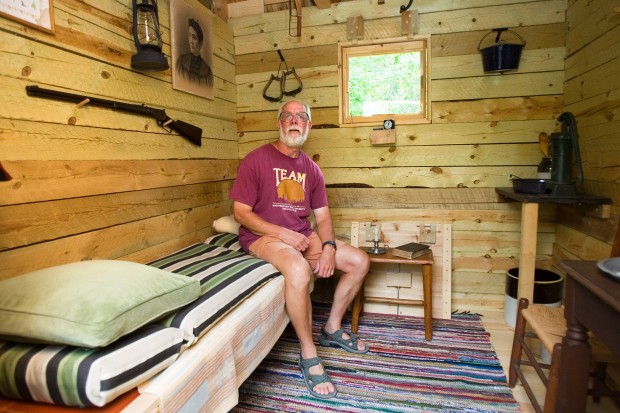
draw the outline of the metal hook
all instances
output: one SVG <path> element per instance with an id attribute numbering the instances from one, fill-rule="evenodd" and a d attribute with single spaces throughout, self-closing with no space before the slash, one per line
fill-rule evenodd
<path id="1" fill-rule="evenodd" d="M 409 0 L 408 4 L 405 6 L 406 5 L 401 5 L 400 8 L 400 13 L 402 13 L 406 11 L 412 6 L 413 0 Z"/>
<path id="2" fill-rule="evenodd" d="M 280 66 L 283 62 L 287 71 L 288 69 L 286 62 L 280 49 L 278 49 L 277 52 L 279 56 L 281 61 Z M 279 69 L 278 70 L 279 72 Z"/>

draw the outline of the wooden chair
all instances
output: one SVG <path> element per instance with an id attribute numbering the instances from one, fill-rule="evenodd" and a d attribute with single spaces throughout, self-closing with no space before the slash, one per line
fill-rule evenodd
<path id="1" fill-rule="evenodd" d="M 521 298 L 519 302 L 509 369 L 509 385 L 512 389 L 516 384 L 518 378 L 521 382 L 534 408 L 537 413 L 550 413 L 556 411 L 562 340 L 567 330 L 566 320 L 564 316 L 563 308 L 555 308 L 537 304 L 530 305 L 527 299 Z M 613 397 L 615 402 L 620 408 L 620 392 L 611 390 L 605 382 L 607 364 L 618 362 L 610 350 L 591 336 L 589 341 L 592 349 L 592 383 L 588 392 L 596 403 L 603 397 Z M 546 388 L 544 408 L 538 402 L 521 366 L 532 366 Z M 538 338 L 544 347 L 551 355 L 551 360 L 550 364 L 543 363 L 538 360 L 531 348 L 532 338 Z M 611 257 L 620 256 L 620 225 L 619 223 L 612 246 Z"/>

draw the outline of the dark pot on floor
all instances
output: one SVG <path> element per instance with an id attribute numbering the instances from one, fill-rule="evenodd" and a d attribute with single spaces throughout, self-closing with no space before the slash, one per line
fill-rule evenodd
<path id="1" fill-rule="evenodd" d="M 552 307 L 558 307 L 562 302 L 564 291 L 564 276 L 548 270 L 542 269 L 535 269 L 534 293 L 533 298 L 534 303 L 546 305 Z M 514 329 L 516 321 L 516 314 L 518 306 L 518 292 L 519 268 L 511 268 L 506 273 L 504 315 L 505 321 L 510 327 Z"/>

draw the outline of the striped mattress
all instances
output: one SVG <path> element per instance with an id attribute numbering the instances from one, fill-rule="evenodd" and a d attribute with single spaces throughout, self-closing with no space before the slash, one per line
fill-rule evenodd
<path id="1" fill-rule="evenodd" d="M 155 324 L 147 326 L 105 347 L 92 349 L 76 347 L 0 342 L 0 394 L 5 397 L 32 402 L 42 402 L 62 406 L 103 406 L 137 386 L 140 394 L 130 406 L 138 412 L 146 397 L 162 411 L 228 411 L 236 404 L 238 387 L 268 353 L 288 322 L 284 308 L 284 279 L 271 264 L 242 253 L 236 235 L 218 234 L 205 242 L 192 245 L 148 264 L 158 268 L 200 279 L 202 297 Z"/>

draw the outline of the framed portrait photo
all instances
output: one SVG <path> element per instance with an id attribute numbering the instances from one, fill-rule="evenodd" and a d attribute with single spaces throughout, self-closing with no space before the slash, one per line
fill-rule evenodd
<path id="1" fill-rule="evenodd" d="M 214 76 L 212 68 L 213 55 L 212 50 L 212 13 L 207 7 L 196 0 L 170 0 L 171 39 L 172 61 L 172 85 L 174 89 L 211 99 L 214 99 Z"/>
<path id="2" fill-rule="evenodd" d="M 26 1 L 16 0 L 0 0 L 0 15 L 45 32 L 54 34 L 54 20 L 52 0 L 30 0 Z"/>

